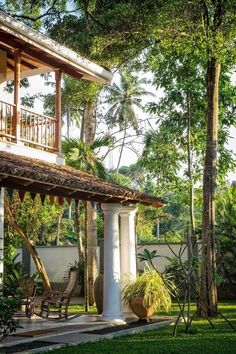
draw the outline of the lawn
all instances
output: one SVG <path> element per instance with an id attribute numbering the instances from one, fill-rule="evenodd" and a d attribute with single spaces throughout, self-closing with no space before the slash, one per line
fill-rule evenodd
<path id="1" fill-rule="evenodd" d="M 178 335 L 175 337 L 171 336 L 173 327 L 168 327 L 130 336 L 119 337 L 111 340 L 106 340 L 94 343 L 82 344 L 78 346 L 51 351 L 51 353 L 59 354 L 90 353 L 128 353 L 142 353 L 172 354 L 185 353 L 190 354 L 201 353 L 205 354 L 209 353 L 220 354 L 228 353 L 229 354 L 236 353 L 236 333 L 226 324 L 224 320 L 220 318 L 214 319 L 215 329 L 211 328 L 207 321 L 203 320 L 195 320 L 192 326 L 190 334 L 185 335 L 183 325 L 179 325 Z M 232 302 L 220 302 L 219 309 L 236 327 L 236 301 Z M 177 307 L 174 305 L 172 313 L 176 314 Z"/>

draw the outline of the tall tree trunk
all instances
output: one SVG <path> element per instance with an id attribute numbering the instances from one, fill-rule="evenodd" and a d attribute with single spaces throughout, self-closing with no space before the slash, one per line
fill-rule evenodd
<path id="1" fill-rule="evenodd" d="M 16 221 L 8 204 L 5 202 L 4 204 L 8 219 L 9 223 L 10 224 L 12 228 L 21 238 L 24 243 L 28 249 L 32 257 L 35 264 L 37 270 L 42 280 L 43 286 L 45 291 L 50 291 L 51 287 L 49 279 L 45 268 L 35 248 L 31 243 L 27 236 L 23 231 Z"/>
<path id="2" fill-rule="evenodd" d="M 85 241 L 84 260 L 84 264 L 85 262 L 84 271 L 84 283 L 85 301 L 85 311 L 88 312 L 89 308 L 89 282 L 88 263 L 88 250 L 87 239 L 88 241 L 87 232 L 87 201 L 84 201 L 84 223 L 85 237 Z"/>
<path id="3" fill-rule="evenodd" d="M 87 232 L 87 238 L 86 242 L 87 246 L 87 257 L 85 257 L 87 260 L 87 270 L 86 274 L 88 275 L 87 284 L 88 289 L 87 289 L 89 305 L 94 305 L 94 296 L 93 285 L 96 278 L 98 274 L 98 268 L 96 251 L 97 243 L 96 208 L 96 203 L 92 207 L 91 203 L 87 202 L 87 222 L 86 226 Z M 95 137 L 96 117 L 94 113 L 95 109 L 95 102 L 93 103 L 89 103 L 85 105 L 84 110 L 84 133 L 85 143 L 89 145 L 93 143 Z"/>
<path id="4" fill-rule="evenodd" d="M 89 299 L 89 305 L 93 305 L 94 303 L 94 293 L 93 289 L 94 283 L 95 280 L 98 275 L 98 270 L 97 247 L 97 213 L 96 204 L 95 202 L 93 206 L 91 202 L 87 202 L 87 234 L 88 266 L 88 277 Z"/>
<path id="5" fill-rule="evenodd" d="M 70 137 L 70 133 L 71 117 L 71 113 L 69 107 L 67 107 L 66 110 L 66 125 L 67 131 L 66 135 L 69 140 Z"/>
<path id="6" fill-rule="evenodd" d="M 121 159 L 123 152 L 125 141 L 126 135 L 127 125 L 125 124 L 124 130 L 123 141 L 122 139 L 122 144 L 121 148 L 118 162 L 116 170 L 116 173 L 120 172 L 119 171 L 119 170 Z"/>
<path id="7" fill-rule="evenodd" d="M 213 316 L 214 312 L 209 309 L 217 310 L 217 290 L 215 280 L 216 267 L 215 248 L 215 232 L 214 228 L 215 224 L 215 201 L 214 203 L 216 180 L 217 145 L 218 131 L 218 118 L 219 96 L 219 82 L 221 66 L 214 58 L 209 58 L 207 65 L 207 84 L 208 116 L 207 127 L 206 150 L 203 181 L 203 207 L 202 230 L 202 255 L 201 278 L 201 298 L 204 302 L 204 311 L 201 310 L 199 314 L 205 317 L 205 311 L 208 316 Z"/>
<path id="8" fill-rule="evenodd" d="M 84 250 L 82 242 L 81 234 L 80 219 L 80 202 L 78 201 L 76 201 L 75 206 L 75 222 L 76 230 L 77 240 L 77 244 L 78 252 L 79 262 L 83 263 L 84 261 Z"/>
<path id="9" fill-rule="evenodd" d="M 189 191 L 189 217 L 190 221 L 189 236 L 188 241 L 190 258 L 196 257 L 198 256 L 197 243 L 195 231 L 195 226 L 194 205 L 194 192 L 193 171 L 193 158 L 191 134 L 191 98 L 189 92 L 187 92 L 187 141 L 188 169 Z"/>
<path id="10" fill-rule="evenodd" d="M 56 240 L 56 245 L 59 246 L 60 244 L 60 232 L 61 220 L 61 216 L 60 214 L 57 218 L 57 225 Z"/>
<path id="11" fill-rule="evenodd" d="M 87 103 L 84 108 L 83 116 L 84 122 L 84 135 L 85 143 L 89 145 L 90 145 L 93 143 L 95 136 L 96 119 L 96 115 L 94 113 L 95 103 Z"/>
<path id="12" fill-rule="evenodd" d="M 84 141 L 84 127 L 85 129 L 84 125 L 85 117 L 84 111 L 83 109 L 82 116 L 80 130 L 80 140 Z"/>

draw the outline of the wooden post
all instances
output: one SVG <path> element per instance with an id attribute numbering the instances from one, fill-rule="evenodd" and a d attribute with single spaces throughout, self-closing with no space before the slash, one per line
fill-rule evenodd
<path id="1" fill-rule="evenodd" d="M 13 135 L 15 136 L 15 140 L 16 142 L 20 141 L 20 80 L 21 60 L 21 51 L 18 49 L 16 49 L 14 55 L 15 66 L 14 71 L 14 105 L 15 105 L 14 109 L 13 124 Z"/>
<path id="2" fill-rule="evenodd" d="M 56 88 L 55 107 L 56 120 L 55 139 L 55 147 L 59 153 L 60 151 L 61 153 L 61 72 L 59 69 L 55 71 Z"/>

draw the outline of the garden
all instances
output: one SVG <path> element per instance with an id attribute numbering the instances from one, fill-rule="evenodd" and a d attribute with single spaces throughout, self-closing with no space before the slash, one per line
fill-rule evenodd
<path id="1" fill-rule="evenodd" d="M 159 315 L 164 315 L 163 308 L 175 318 L 173 326 L 139 334 L 53 351 L 57 353 L 95 352 L 174 353 L 232 353 L 236 351 L 236 221 L 235 144 L 236 110 L 235 60 L 236 8 L 234 1 L 226 0 L 193 1 L 183 0 L 151 1 L 67 1 L 63 0 L 23 1 L 0 1 L 0 10 L 14 21 L 20 21 L 111 71 L 113 75 L 113 82 L 103 86 L 95 81 L 75 80 L 68 75 L 62 75 L 61 100 L 62 130 L 62 152 L 67 166 L 105 184 L 112 183 L 129 193 L 131 188 L 162 201 L 158 207 L 143 206 L 138 200 L 134 226 L 138 245 L 143 245 L 143 252 L 135 252 L 139 261 L 147 264 L 144 270 L 139 268 L 138 277 L 121 289 L 125 306 L 130 306 L 133 298 L 144 296 L 141 302 L 146 310 L 150 308 Z M 52 291 L 54 284 L 38 251 L 37 246 L 77 246 L 76 266 L 80 271 L 79 283 L 85 303 L 78 305 L 69 305 L 69 313 L 95 313 L 94 283 L 100 271 L 96 257 L 98 243 L 104 241 L 104 215 L 101 204 L 81 192 L 81 200 L 39 194 L 0 186 L 1 193 L 0 208 L 0 237 L 1 293 L 0 334 L 2 339 L 15 331 L 18 325 L 14 315 L 18 309 L 21 295 L 19 288 L 23 276 L 30 275 L 37 284 L 37 296 Z M 45 116 L 55 116 L 55 98 L 58 87 L 50 74 L 45 74 L 32 80 L 25 78 L 21 80 L 22 93 L 21 104 L 30 109 L 41 106 Z M 25 258 L 20 263 L 16 257 L 16 250 L 25 247 L 35 263 L 35 274 L 27 274 Z M 163 272 L 155 265 L 162 262 L 164 256 L 158 253 L 159 243 L 165 243 L 171 255 Z M 13 93 L 13 82 L 8 81 L 2 93 L 8 97 Z M 151 244 L 156 246 L 151 252 L 144 246 Z M 40 92 L 31 93 L 37 85 Z M 16 53 L 8 53 L 9 61 Z M 12 64 L 8 62 L 8 70 L 12 69 Z M 178 244 L 178 251 L 173 244 Z"/>

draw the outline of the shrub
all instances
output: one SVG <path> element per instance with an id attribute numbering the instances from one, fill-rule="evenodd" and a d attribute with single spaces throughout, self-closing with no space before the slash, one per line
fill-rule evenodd
<path id="1" fill-rule="evenodd" d="M 8 335 L 13 332 L 17 330 L 16 329 L 22 327 L 20 326 L 19 325 L 18 320 L 13 319 L 14 314 L 18 309 L 20 305 L 20 302 L 16 299 L 12 298 L 10 299 L 2 297 L 0 299 L 0 341 Z"/>

